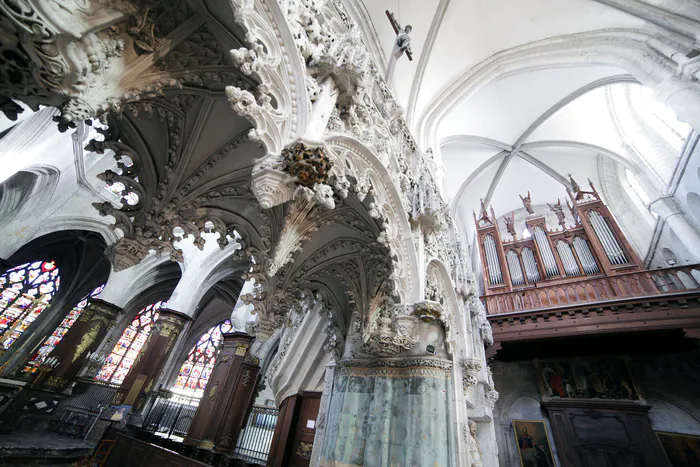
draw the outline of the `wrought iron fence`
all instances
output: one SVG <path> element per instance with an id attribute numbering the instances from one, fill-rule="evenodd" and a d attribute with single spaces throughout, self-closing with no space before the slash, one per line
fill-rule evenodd
<path id="1" fill-rule="evenodd" d="M 199 398 L 181 396 L 167 392 L 163 392 L 158 394 L 147 413 L 145 414 L 141 428 L 146 431 L 161 437 L 178 441 L 182 441 L 186 435 L 194 418 L 197 409 L 200 402 Z"/>
<path id="2" fill-rule="evenodd" d="M 273 407 L 253 406 L 246 425 L 240 434 L 234 452 L 233 457 L 243 460 L 249 464 L 266 465 L 267 460 L 274 432 L 278 417 L 278 410 Z"/>
<path id="3" fill-rule="evenodd" d="M 61 403 L 56 411 L 57 420 L 53 425 L 52 430 L 58 434 L 76 438 L 85 438 L 98 417 L 102 409 L 108 406 L 116 393 L 117 387 L 92 381 L 79 381 L 73 391 L 73 397 L 68 398 L 65 402 Z"/>

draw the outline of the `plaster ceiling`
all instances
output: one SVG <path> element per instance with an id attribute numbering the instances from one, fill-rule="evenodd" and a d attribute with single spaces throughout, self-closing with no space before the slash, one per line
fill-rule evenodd
<path id="1" fill-rule="evenodd" d="M 467 231 L 471 231 L 471 212 L 478 209 L 480 199 L 488 199 L 498 216 L 523 206 L 518 196 L 530 190 L 534 203 L 541 204 L 566 197 L 565 184 L 570 173 L 582 184 L 589 178 L 598 185 L 598 157 L 610 157 L 625 162 L 624 146 L 611 115 L 605 89 L 609 86 L 624 86 L 634 81 L 622 68 L 592 64 L 574 67 L 550 66 L 545 63 L 532 71 L 502 73 L 450 107 L 435 127 L 436 135 L 425 136 L 440 147 L 434 149 L 444 163 L 443 193 Z M 414 59 L 411 63 L 404 56 L 398 61 L 391 84 L 414 133 L 424 130 L 430 106 L 450 93 L 456 82 L 474 70 L 482 62 L 500 53 L 535 41 L 606 29 L 638 29 L 650 27 L 643 20 L 595 1 L 587 0 L 488 0 L 354 0 L 349 2 L 377 63 L 382 67 L 386 66 L 395 36 L 384 10 L 392 11 L 402 27 L 410 23 Z M 665 0 L 655 0 L 655 4 L 663 6 Z"/>

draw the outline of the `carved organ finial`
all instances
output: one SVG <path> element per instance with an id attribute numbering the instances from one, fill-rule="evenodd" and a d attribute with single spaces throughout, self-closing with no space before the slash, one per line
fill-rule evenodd
<path id="1" fill-rule="evenodd" d="M 517 240 L 516 235 L 516 233 L 514 225 L 514 210 L 509 217 L 505 215 L 504 216 L 504 223 L 509 234 L 511 234 L 514 240 Z"/>
<path id="2" fill-rule="evenodd" d="M 475 216 L 476 223 L 478 227 L 482 227 L 494 224 L 492 219 L 495 217 L 490 216 L 486 207 L 483 198 L 480 201 L 480 216 L 477 220 Z"/>
<path id="3" fill-rule="evenodd" d="M 566 230 L 565 220 L 565 216 L 561 202 L 558 197 L 557 204 L 553 205 L 547 204 L 552 212 L 556 215 L 559 224 L 562 228 L 562 230 Z"/>
<path id="4" fill-rule="evenodd" d="M 534 209 L 533 211 L 531 200 L 531 196 L 529 190 L 528 191 L 526 198 L 521 195 L 519 195 L 522 202 L 528 214 L 534 214 Z"/>

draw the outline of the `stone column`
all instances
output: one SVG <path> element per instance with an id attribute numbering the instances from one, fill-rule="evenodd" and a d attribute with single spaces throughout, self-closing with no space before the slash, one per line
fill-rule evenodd
<path id="1" fill-rule="evenodd" d="M 56 391 L 61 391 L 65 389 L 75 380 L 86 360 L 89 353 L 95 351 L 114 325 L 117 318 L 122 309 L 113 304 L 97 298 L 91 298 L 81 315 L 54 349 L 50 355 L 59 361 L 58 366 L 52 371 L 42 374 L 33 385 Z"/>
<path id="2" fill-rule="evenodd" d="M 255 391 L 260 370 L 259 361 L 249 353 L 253 337 L 244 333 L 234 332 L 224 335 L 223 345 L 217 357 L 216 363 L 208 382 L 199 406 L 184 443 L 220 453 L 229 453 L 233 452 L 248 411 L 254 401 Z"/>
<path id="3" fill-rule="evenodd" d="M 678 237 L 687 251 L 692 255 L 695 261 L 700 260 L 700 235 L 696 229 L 690 224 L 672 197 L 669 196 L 656 199 L 649 204 L 649 209 L 661 217 Z"/>
<path id="4" fill-rule="evenodd" d="M 347 465 L 382 465 L 390 458 L 392 465 L 420 465 L 446 467 L 462 464 L 456 457 L 456 437 L 452 402 L 453 396 L 452 363 L 446 359 L 429 357 L 415 357 L 395 359 L 349 360 L 337 364 L 329 409 L 324 421 L 325 433 L 318 466 Z"/>
<path id="5" fill-rule="evenodd" d="M 159 316 L 137 360 L 118 390 L 114 400 L 115 404 L 131 405 L 135 410 L 139 410 L 144 401 L 143 396 L 151 390 L 154 382 L 158 377 L 179 334 L 191 317 L 176 311 L 162 308 L 159 311 Z"/>

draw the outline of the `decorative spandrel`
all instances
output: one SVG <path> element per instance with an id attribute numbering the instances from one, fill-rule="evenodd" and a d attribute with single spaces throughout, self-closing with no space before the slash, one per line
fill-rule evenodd
<path id="1" fill-rule="evenodd" d="M 138 357 L 159 315 L 158 310 L 168 305 L 167 302 L 159 301 L 144 308 L 139 312 L 122 334 L 120 338 L 95 378 L 96 380 L 114 384 L 121 384 L 124 380 Z"/>
<path id="2" fill-rule="evenodd" d="M 214 367 L 219 350 L 223 341 L 223 334 L 233 331 L 233 327 L 229 319 L 211 328 L 201 336 L 199 340 L 192 348 L 188 354 L 178 374 L 178 376 L 173 386 L 173 392 L 179 393 L 190 396 L 201 397 Z"/>
<path id="3" fill-rule="evenodd" d="M 86 307 L 90 298 L 95 298 L 101 293 L 106 285 L 102 284 L 94 289 L 91 293 L 84 297 L 65 317 L 59 325 L 49 337 L 44 342 L 41 346 L 27 363 L 22 372 L 35 373 L 40 365 L 44 362 L 70 329 L 80 316 Z"/>
<path id="4" fill-rule="evenodd" d="M 60 286 L 59 270 L 54 261 L 39 261 L 31 263 L 27 263 L 8 270 L 0 278 L 0 350 L 7 350 L 48 306 Z"/>

